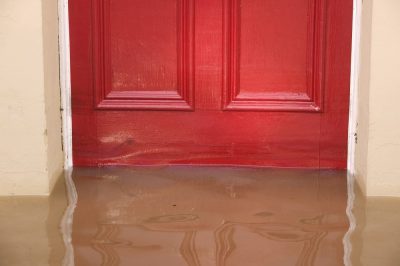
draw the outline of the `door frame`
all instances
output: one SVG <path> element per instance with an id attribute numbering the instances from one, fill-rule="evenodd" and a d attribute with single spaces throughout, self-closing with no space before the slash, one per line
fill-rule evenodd
<path id="1" fill-rule="evenodd" d="M 62 131 L 62 135 L 64 158 L 64 169 L 68 169 L 73 167 L 72 152 L 72 118 L 71 95 L 71 82 L 70 59 L 70 50 L 69 27 L 69 23 L 68 0 L 58 0 L 59 36 L 59 61 L 61 100 Z"/>
<path id="2" fill-rule="evenodd" d="M 358 97 L 359 83 L 360 61 L 361 39 L 361 34 L 362 4 L 362 0 L 353 0 L 353 7 L 352 30 L 352 36 L 351 59 L 351 65 L 350 88 L 349 115 L 348 134 L 348 148 L 347 165 L 347 169 L 350 175 L 353 176 L 355 175 L 355 149 L 357 142 L 357 132 L 358 110 Z"/>
<path id="3" fill-rule="evenodd" d="M 70 48 L 69 29 L 68 0 L 58 0 L 59 32 L 60 85 L 61 93 L 62 130 L 64 155 L 64 168 L 68 169 L 73 166 L 72 153 L 72 119 L 71 96 Z M 358 112 L 358 91 L 360 60 L 360 40 L 361 24 L 362 0 L 353 0 L 352 36 L 351 61 L 350 94 L 348 132 L 348 142 L 347 169 L 349 173 L 353 175 L 355 171 L 355 152 Z"/>

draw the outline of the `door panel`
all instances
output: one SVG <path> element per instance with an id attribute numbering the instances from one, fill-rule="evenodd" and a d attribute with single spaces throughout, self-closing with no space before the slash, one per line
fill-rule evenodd
<path id="1" fill-rule="evenodd" d="M 311 111 L 317 112 L 322 110 L 322 92 L 324 53 L 325 0 L 294 0 L 274 1 L 252 0 L 225 0 L 224 12 L 225 16 L 224 32 L 225 38 L 225 91 L 225 109 L 230 110 Z"/>
<path id="2" fill-rule="evenodd" d="M 194 79 L 193 72 L 193 38 L 192 34 L 193 22 L 193 7 L 192 0 L 164 1 L 159 0 L 143 1 L 138 0 L 134 1 L 122 0 L 117 1 L 106 0 L 102 1 L 94 1 L 93 10 L 94 61 L 95 75 L 96 107 L 102 109 L 179 109 L 188 110 L 192 109 L 193 88 L 192 83 Z"/>
<path id="3" fill-rule="evenodd" d="M 187 164 L 253 165 L 283 167 L 346 168 L 346 163 L 352 8 L 351 0 L 326 1 L 322 0 L 269 1 L 253 0 L 183 0 L 171 1 L 153 0 L 149 1 L 107 0 L 69 0 L 70 22 L 73 130 L 73 157 L 75 165 Z"/>

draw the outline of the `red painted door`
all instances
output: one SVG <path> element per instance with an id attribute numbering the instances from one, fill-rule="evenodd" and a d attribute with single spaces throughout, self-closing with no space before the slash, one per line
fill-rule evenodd
<path id="1" fill-rule="evenodd" d="M 280 167 L 346 168 L 350 61 L 352 0 L 167 0 L 69 0 L 70 21 L 73 135 L 73 156 L 75 165 L 188 164 L 257 165 Z"/>

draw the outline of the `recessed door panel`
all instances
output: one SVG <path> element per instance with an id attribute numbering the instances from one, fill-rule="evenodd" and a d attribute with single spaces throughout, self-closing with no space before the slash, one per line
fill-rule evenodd
<path id="1" fill-rule="evenodd" d="M 308 5 L 309 0 L 289 0 L 275 1 L 253 0 L 236 0 L 236 4 L 233 8 L 236 16 L 235 29 L 237 36 L 237 54 L 239 77 L 239 84 L 243 94 L 264 94 L 270 98 L 279 97 L 278 92 L 283 97 L 294 94 L 301 95 L 307 94 L 307 58 L 308 52 L 312 46 L 312 38 L 309 43 L 308 38 L 312 33 L 314 23 L 312 6 Z"/>
<path id="2" fill-rule="evenodd" d="M 191 84 L 193 77 L 192 59 L 193 55 L 192 47 L 193 8 L 191 0 L 162 1 L 158 0 L 138 1 L 119 0 L 121 1 L 103 0 L 105 1 L 94 1 L 93 10 L 94 14 L 93 19 L 94 52 L 96 83 L 97 107 L 103 109 L 169 109 L 188 110 L 192 109 L 192 100 L 193 88 Z"/>
<path id="3" fill-rule="evenodd" d="M 268 1 L 258 0 L 225 0 L 225 25 L 224 29 L 225 37 L 225 92 L 224 107 L 228 110 L 310 111 L 317 112 L 322 110 L 324 47 L 325 4 L 323 0 Z"/>

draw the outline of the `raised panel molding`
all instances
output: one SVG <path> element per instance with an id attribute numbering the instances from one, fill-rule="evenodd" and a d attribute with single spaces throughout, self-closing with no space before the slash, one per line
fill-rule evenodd
<path id="1" fill-rule="evenodd" d="M 325 0 L 309 0 L 309 17 L 307 33 L 307 74 L 307 92 L 302 94 L 294 93 L 280 93 L 276 95 L 272 95 L 267 93 L 244 93 L 240 91 L 239 77 L 240 65 L 239 59 L 240 49 L 239 35 L 240 23 L 240 0 L 224 0 L 224 38 L 223 95 L 222 106 L 224 110 L 270 111 L 287 111 L 310 112 L 323 112 L 323 106 L 324 63 L 325 37 Z"/>
<path id="2" fill-rule="evenodd" d="M 178 63 L 177 68 L 178 70 L 177 91 L 164 91 L 160 90 L 150 91 L 111 91 L 111 83 L 110 24 L 110 0 L 93 0 L 93 48 L 95 108 L 100 109 L 155 110 L 194 110 L 194 104 L 194 23 L 194 5 L 193 0 L 177 0 L 178 12 L 177 18 L 178 32 L 177 37 Z"/>

